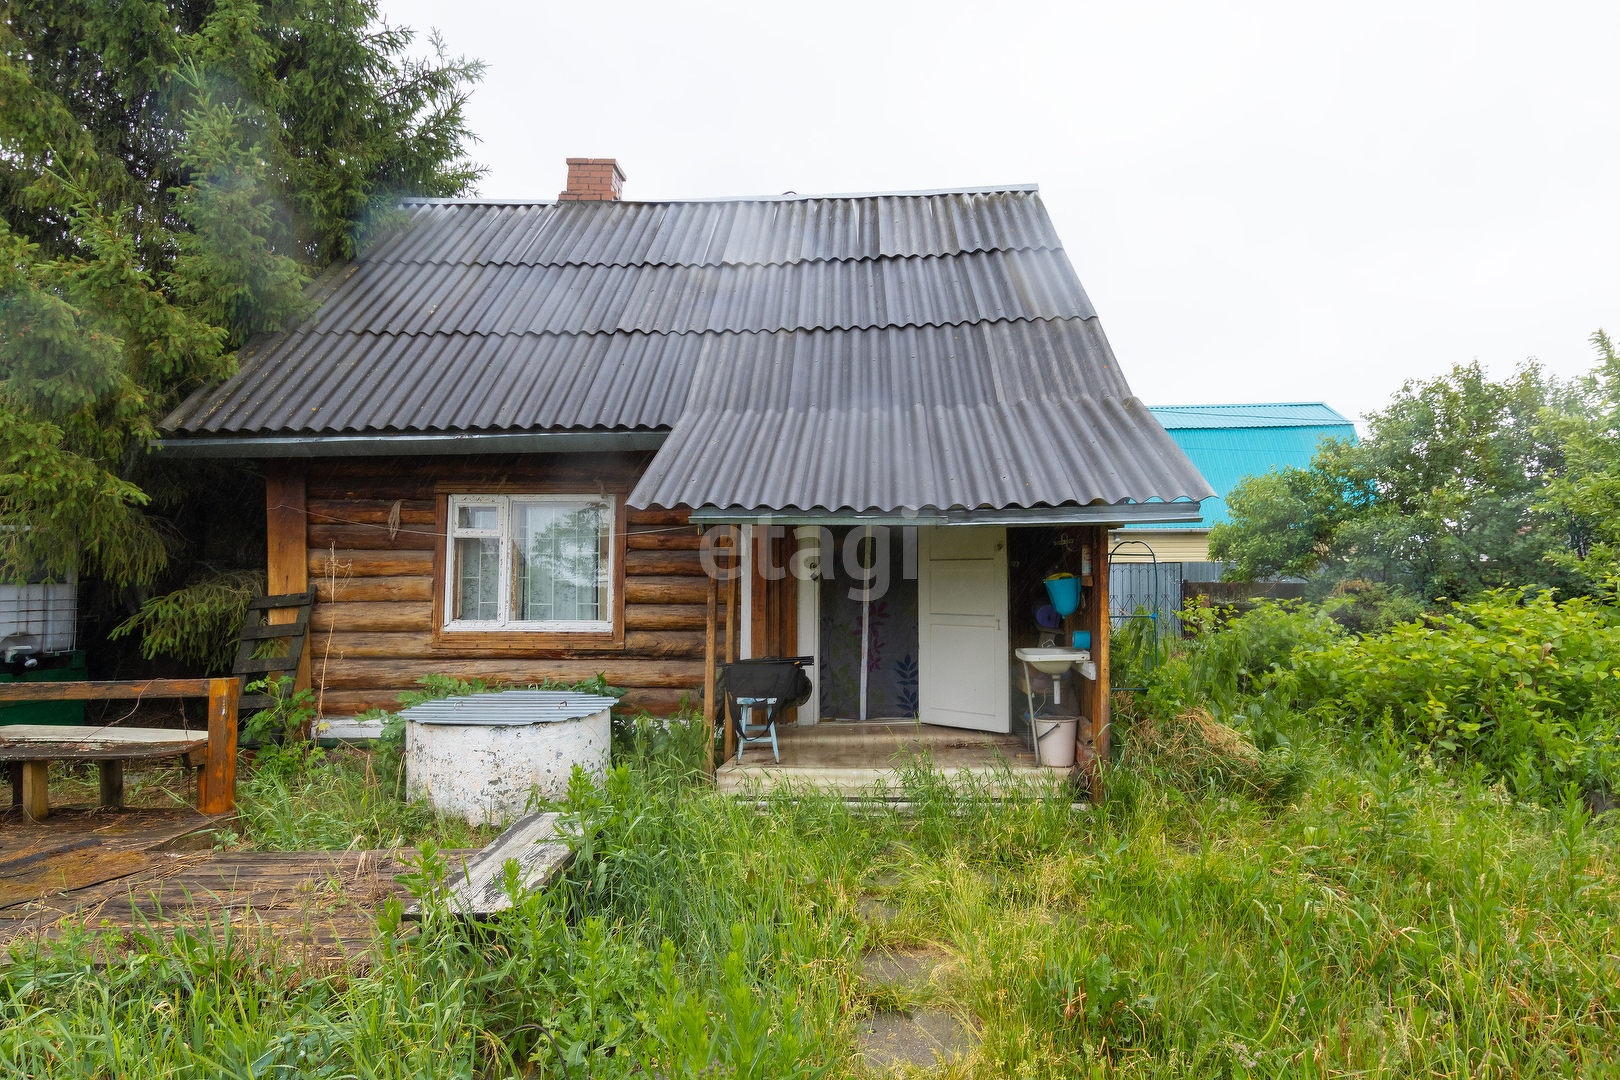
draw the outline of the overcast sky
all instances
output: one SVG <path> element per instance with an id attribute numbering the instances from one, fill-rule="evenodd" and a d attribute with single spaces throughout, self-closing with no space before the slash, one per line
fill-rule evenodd
<path id="1" fill-rule="evenodd" d="M 531 3 L 514 0 L 381 0 L 390 22 L 441 31 L 451 52 L 485 59 L 490 70 L 470 102 L 477 160 L 491 167 L 480 195 L 552 198 L 564 185 L 566 156 L 617 157 L 628 176 L 627 199 L 948 188 L 1035 181 L 1136 394 L 1151 404 L 1323 400 L 1353 418 L 1383 405 L 1402 382 L 1477 358 L 1499 376 L 1531 356 L 1562 376 L 1591 368 L 1590 333 L 1601 325 L 1620 335 L 1620 4 L 1610 3 L 989 3 Z"/>

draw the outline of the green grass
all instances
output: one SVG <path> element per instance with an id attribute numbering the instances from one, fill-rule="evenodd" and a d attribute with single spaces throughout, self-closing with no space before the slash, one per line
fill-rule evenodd
<path id="1" fill-rule="evenodd" d="M 436 814 L 428 804 L 403 801 L 403 776 L 397 756 L 350 749 L 328 751 L 316 766 L 300 773 L 271 769 L 249 770 L 238 790 L 238 818 L 228 841 L 256 850 L 361 849 L 416 847 L 428 842 L 442 848 L 481 848 L 496 836 L 500 829 L 470 825 L 459 819 Z"/>
<path id="2" fill-rule="evenodd" d="M 0 969 L 0 1075 L 32 1076 L 562 1076 L 561 1056 L 574 1076 L 860 1076 L 856 1037 L 865 1010 L 929 1004 L 955 1012 L 979 1033 L 979 1049 L 940 1075 L 956 1077 L 1612 1076 L 1620 1032 L 1620 868 L 1613 825 L 1586 820 L 1580 804 L 1546 810 L 1457 768 L 1323 735 L 1294 737 L 1286 793 L 1235 786 L 1140 751 L 1113 772 L 1107 809 L 1073 808 L 1067 800 L 993 799 L 920 770 L 904 778 L 912 813 L 874 812 L 806 794 L 755 804 L 718 797 L 683 778 L 690 739 L 620 752 L 631 765 L 570 802 L 594 837 L 564 885 L 474 932 L 431 910 L 419 938 L 384 935 L 369 969 L 306 972 L 247 946 L 140 943 L 102 969 L 81 942 L 18 956 Z M 395 801 L 389 775 L 355 756 L 309 781 L 250 779 L 243 794 L 246 841 L 345 847 L 354 839 L 456 844 L 476 840 Z M 937 950 L 945 959 L 928 985 L 897 990 L 864 983 L 859 957 L 873 948 Z"/>
<path id="3" fill-rule="evenodd" d="M 340 747 L 323 753 L 314 766 L 300 773 L 259 766 L 252 752 L 243 752 L 238 760 L 237 817 L 223 832 L 222 843 L 230 848 L 269 851 L 369 849 L 418 846 L 426 841 L 442 848 L 481 847 L 495 837 L 499 829 L 466 825 L 464 821 L 439 815 L 424 803 L 410 804 L 401 799 L 403 783 L 398 756 Z M 134 763 L 125 770 L 125 805 L 134 808 L 182 808 L 195 806 L 195 787 L 176 765 L 166 762 L 149 765 Z M 95 765 L 52 764 L 50 776 L 51 798 L 54 806 L 94 806 L 99 798 L 98 774 Z"/>

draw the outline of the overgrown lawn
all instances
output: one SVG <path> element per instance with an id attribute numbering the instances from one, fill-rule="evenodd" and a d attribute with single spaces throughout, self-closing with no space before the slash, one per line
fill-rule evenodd
<path id="1" fill-rule="evenodd" d="M 858 1023 L 871 1009 L 946 1008 L 979 1034 L 978 1049 L 940 1074 L 959 1077 L 1187 1076 L 1613 1076 L 1620 987 L 1615 830 L 1574 802 L 1561 810 L 1516 801 L 1503 785 L 1387 747 L 1312 742 L 1292 748 L 1297 788 L 1287 802 L 1182 783 L 1147 759 L 1114 772 L 1106 810 L 1055 798 L 996 799 L 921 769 L 905 778 L 906 813 L 800 793 L 756 802 L 718 797 L 692 782 L 676 739 L 658 749 L 622 747 L 628 765 L 569 802 L 592 838 L 565 885 L 478 930 L 459 925 L 432 905 L 419 934 L 388 911 L 372 966 L 335 974 L 267 964 L 251 948 L 135 941 L 117 963 L 98 968 L 82 943 L 19 954 L 0 971 L 0 1073 L 23 1076 L 564 1076 L 727 1076 L 859 1076 Z M 251 778 L 244 790 L 244 839 L 338 846 L 408 841 L 471 843 L 395 800 L 393 779 L 356 756 L 308 780 Z M 927 981 L 895 988 L 864 982 L 860 958 L 869 950 L 929 951 L 943 958 Z M 443 862 L 428 858 L 421 888 L 428 892 Z"/>

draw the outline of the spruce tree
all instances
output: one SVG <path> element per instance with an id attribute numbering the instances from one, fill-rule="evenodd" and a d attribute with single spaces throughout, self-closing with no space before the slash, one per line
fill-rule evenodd
<path id="1" fill-rule="evenodd" d="M 413 33 L 386 23 L 372 0 L 13 0 L 0 23 L 0 579 L 78 576 L 125 616 L 154 592 L 185 585 L 199 601 L 239 605 L 255 587 L 250 558 L 215 558 L 198 543 L 214 525 L 243 520 L 243 466 L 193 466 L 166 462 L 151 449 L 157 420 L 191 390 L 234 372 L 233 351 L 255 333 L 287 326 L 305 313 L 303 286 L 328 263 L 353 256 L 375 231 L 389 224 L 403 195 L 455 196 L 468 193 L 482 171 L 467 160 L 465 102 L 482 69 L 478 62 L 448 57 L 436 37 L 429 59 L 412 57 Z M 173 597 L 147 605 L 148 654 L 159 646 L 200 661 L 218 654 L 222 622 L 201 635 L 187 629 L 197 613 Z"/>

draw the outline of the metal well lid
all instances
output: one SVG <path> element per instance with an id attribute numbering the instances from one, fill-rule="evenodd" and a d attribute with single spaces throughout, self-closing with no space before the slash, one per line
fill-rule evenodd
<path id="1" fill-rule="evenodd" d="M 409 722 L 423 724 L 473 726 L 512 726 L 556 722 L 587 717 L 611 708 L 617 703 L 615 698 L 569 691 L 534 690 L 508 690 L 454 697 L 427 702 L 401 710 L 399 715 Z"/>

